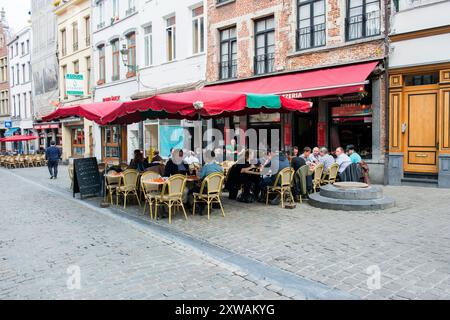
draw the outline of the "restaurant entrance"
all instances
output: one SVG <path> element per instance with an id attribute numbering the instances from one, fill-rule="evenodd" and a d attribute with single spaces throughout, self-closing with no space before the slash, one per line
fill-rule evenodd
<path id="1" fill-rule="evenodd" d="M 283 143 L 281 139 L 282 134 L 281 129 L 281 117 L 280 113 L 266 114 L 260 113 L 262 114 L 249 115 L 248 120 L 248 129 L 254 129 L 256 132 L 256 141 L 253 142 L 254 145 L 258 150 L 263 152 L 269 150 L 269 149 L 273 151 L 280 150 L 283 148 Z M 247 137 L 246 145 L 251 147 L 250 137 Z"/>
<path id="2" fill-rule="evenodd" d="M 111 125 L 107 126 L 103 126 L 101 129 L 102 139 L 102 161 L 109 164 L 118 164 L 122 161 L 126 161 L 127 157 L 127 127 L 118 125 Z"/>

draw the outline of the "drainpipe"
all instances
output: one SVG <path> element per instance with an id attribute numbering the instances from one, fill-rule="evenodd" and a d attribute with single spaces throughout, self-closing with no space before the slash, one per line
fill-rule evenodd
<path id="1" fill-rule="evenodd" d="M 388 163 L 389 159 L 387 156 L 389 153 L 389 132 L 390 124 L 389 109 L 390 105 L 389 96 L 389 65 L 390 43 L 389 36 L 391 24 L 390 25 L 391 13 L 391 4 L 390 0 L 385 0 L 385 33 L 384 31 L 385 39 L 384 37 L 385 53 L 384 63 L 385 71 L 385 157 L 384 161 L 385 167 L 385 180 L 384 182 L 386 185 L 387 181 Z"/>

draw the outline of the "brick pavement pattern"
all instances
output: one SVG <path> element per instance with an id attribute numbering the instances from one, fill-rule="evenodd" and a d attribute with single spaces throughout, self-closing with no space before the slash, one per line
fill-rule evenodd
<path id="1" fill-rule="evenodd" d="M 226 217 L 221 217 L 218 210 L 214 210 L 210 221 L 204 216 L 190 216 L 187 222 L 179 214 L 169 226 L 167 219 L 157 220 L 157 224 L 165 227 L 169 231 L 174 230 L 229 250 L 303 277 L 349 293 L 362 299 L 450 299 L 450 203 L 449 190 L 441 189 L 410 187 L 384 187 L 384 192 L 398 201 L 395 208 L 379 212 L 347 212 L 316 209 L 305 203 L 292 210 L 271 206 L 224 201 Z M 61 167 L 61 179 L 54 181 L 48 180 L 43 168 L 20 169 L 12 171 L 20 175 L 66 192 L 69 186 L 66 169 Z M 49 221 L 75 219 L 74 224 L 86 232 L 94 216 L 79 215 L 76 219 L 64 211 L 72 211 L 71 207 L 60 207 Z M 114 241 L 114 236 L 111 241 L 120 247 L 114 247 L 116 252 L 144 250 L 139 243 Z M 20 228 L 33 230 L 33 224 L 23 226 L 16 214 L 8 218 Z M 369 287 L 368 283 L 373 284 L 373 272 L 380 270 L 380 288 Z M 137 207 L 131 207 L 124 213 L 147 219 Z M 93 227 L 96 232 L 104 232 L 106 221 L 99 216 L 97 223 L 103 227 Z M 51 231 L 62 236 L 69 233 L 70 225 Z M 2 240 L 0 248 L 1 258 L 5 247 L 14 244 L 15 240 Z M 7 204 L 21 211 L 29 203 L 12 203 Z M 18 199 L 28 199 L 30 195 L 13 194 L 8 196 Z M 266 286 L 282 294 L 283 288 Z M 63 259 L 64 263 L 71 261 L 69 252 Z M 45 230 L 47 224 L 44 218 L 40 227 Z M 117 225 L 122 240 L 124 231 Z M 40 200 L 42 196 L 34 195 L 34 201 Z M 74 239 L 60 240 L 70 244 Z M 88 247 L 93 240 L 87 241 L 83 245 Z M 30 215 L 29 220 L 38 219 L 34 215 Z M 94 267 L 91 271 L 95 279 Z M 49 215 L 48 208 L 43 212 Z"/>

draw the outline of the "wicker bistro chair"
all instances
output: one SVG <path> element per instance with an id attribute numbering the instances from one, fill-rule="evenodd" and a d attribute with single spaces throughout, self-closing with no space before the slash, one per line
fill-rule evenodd
<path id="1" fill-rule="evenodd" d="M 128 169 L 123 172 L 123 177 L 119 180 L 119 184 L 116 191 L 117 206 L 119 202 L 119 196 L 123 194 L 124 200 L 124 208 L 126 208 L 127 199 L 129 195 L 134 195 L 137 199 L 137 200 L 140 207 L 140 203 L 137 185 L 138 181 L 139 173 L 137 170 L 132 169 Z"/>
<path id="2" fill-rule="evenodd" d="M 293 169 L 288 167 L 281 170 L 277 175 L 275 181 L 273 185 L 267 187 L 266 198 L 266 206 L 269 202 L 269 194 L 279 194 L 281 199 L 281 205 L 284 209 L 284 196 L 287 192 L 293 204 L 295 201 L 291 189 L 294 171 Z"/>
<path id="3" fill-rule="evenodd" d="M 34 164 L 33 159 L 31 155 L 27 155 L 25 158 L 25 163 L 27 167 L 34 167 Z"/>
<path id="4" fill-rule="evenodd" d="M 330 184 L 334 184 L 336 181 L 338 173 L 339 167 L 340 166 L 336 163 L 333 163 L 327 170 L 323 172 L 323 175 L 321 180 L 321 184 L 323 185 Z"/>
<path id="5" fill-rule="evenodd" d="M 179 174 L 177 174 L 170 177 L 164 185 L 162 191 L 160 195 L 154 198 L 155 202 L 155 220 L 158 216 L 158 206 L 162 205 L 166 205 L 168 207 L 169 215 L 169 224 L 171 224 L 172 212 L 172 207 L 181 207 L 185 216 L 186 221 L 187 217 L 186 211 L 183 204 L 183 195 L 186 183 L 186 176 Z"/>
<path id="6" fill-rule="evenodd" d="M 324 170 L 324 166 L 323 164 L 319 164 L 314 168 L 313 187 L 313 191 L 314 193 L 317 192 L 317 189 L 320 189 L 321 179 L 322 181 L 322 175 Z"/>
<path id="7" fill-rule="evenodd" d="M 142 174 L 140 184 L 141 182 L 141 192 L 143 193 L 144 197 L 144 205 L 143 214 L 145 214 L 147 203 L 149 206 L 149 210 L 150 218 L 153 219 L 153 211 L 152 207 L 156 197 L 160 195 L 160 190 L 158 185 L 153 185 L 145 183 L 146 180 L 151 180 L 161 178 L 161 177 L 158 173 L 150 171 L 147 171 Z"/>
<path id="8" fill-rule="evenodd" d="M 26 166 L 25 160 L 25 156 L 21 155 L 20 154 L 17 158 L 17 164 L 19 168 L 21 167 L 25 168 Z"/>
<path id="9" fill-rule="evenodd" d="M 110 170 L 107 175 L 106 173 L 105 176 L 105 182 L 106 192 L 105 197 L 107 198 L 109 197 L 111 205 L 113 204 L 113 195 L 117 195 L 117 189 L 119 185 L 119 181 L 121 180 L 121 176 L 113 176 L 109 174 L 118 173 L 114 170 Z"/>
<path id="10" fill-rule="evenodd" d="M 213 173 L 205 177 L 201 185 L 199 193 L 193 193 L 194 200 L 193 209 L 193 215 L 195 215 L 196 204 L 199 202 L 207 204 L 207 208 L 208 220 L 210 219 L 210 215 L 211 207 L 213 203 L 218 203 L 220 206 L 222 214 L 225 217 L 223 206 L 221 200 L 221 195 L 224 181 L 225 177 L 222 173 Z"/>

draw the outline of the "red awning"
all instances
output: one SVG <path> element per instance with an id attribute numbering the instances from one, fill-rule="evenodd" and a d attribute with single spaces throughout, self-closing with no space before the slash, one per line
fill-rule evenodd
<path id="1" fill-rule="evenodd" d="M 289 98 L 306 98 L 333 95 L 341 95 L 351 93 L 360 92 L 364 90 L 364 85 L 367 78 L 379 62 L 375 61 L 365 63 L 315 70 L 279 75 L 215 85 L 206 87 L 209 90 L 221 90 L 239 92 L 265 94 L 276 94 L 285 96 Z"/>
<path id="2" fill-rule="evenodd" d="M 139 100 L 123 102 L 112 101 L 60 107 L 42 119 L 48 121 L 75 116 L 79 116 L 94 121 L 100 125 L 113 124 L 129 124 L 149 119 L 192 119 L 207 118 L 264 112 L 287 112 L 291 111 L 308 112 L 312 106 L 310 102 L 291 99 L 274 95 L 259 95 L 206 90 L 195 90 L 181 93 L 163 94 Z"/>
<path id="3" fill-rule="evenodd" d="M 128 124 L 154 118 L 181 118 L 194 120 L 200 118 L 213 118 L 257 113 L 292 112 L 296 111 L 301 112 L 309 112 L 311 108 L 312 104 L 309 102 L 291 99 L 274 95 L 264 95 L 250 94 L 202 89 L 178 93 L 163 94 L 140 100 L 125 103 L 123 108 L 121 114 L 115 114 L 115 118 L 109 117 L 102 118 L 102 122 L 111 122 L 121 124 Z"/>
<path id="4" fill-rule="evenodd" d="M 86 118 L 86 119 L 100 123 L 102 118 L 106 117 L 110 117 L 114 118 L 114 115 L 120 111 L 124 103 L 125 102 L 115 101 L 109 101 L 105 102 L 91 103 L 86 104 L 65 106 L 59 107 L 51 113 L 41 118 L 45 121 L 48 121 L 65 118 L 73 116 L 77 116 Z"/>
<path id="5" fill-rule="evenodd" d="M 27 135 L 14 135 L 12 136 L 0 139 L 0 142 L 17 142 L 34 140 L 38 138 L 39 137 Z"/>

